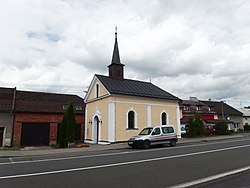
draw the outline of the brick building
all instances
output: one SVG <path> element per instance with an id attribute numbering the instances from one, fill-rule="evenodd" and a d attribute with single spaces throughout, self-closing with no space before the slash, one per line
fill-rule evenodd
<path id="1" fill-rule="evenodd" d="M 8 93 L 8 111 L 4 112 L 8 115 L 8 120 L 5 114 L 5 123 L 1 123 L 0 127 L 4 127 L 4 130 L 2 138 L 8 138 L 10 143 L 9 145 L 18 146 L 37 146 L 57 144 L 58 136 L 58 128 L 62 122 L 63 116 L 66 111 L 68 105 L 72 103 L 75 111 L 76 129 L 75 140 L 84 140 L 84 124 L 85 116 L 84 118 L 85 105 L 83 99 L 76 95 L 72 95 L 49 93 L 39 92 L 21 91 L 14 89 L 5 88 L 4 90 L 2 87 L 2 92 Z M 3 112 L 1 112 L 1 116 L 3 116 Z M 4 103 L 2 100 L 0 103 Z"/>
<path id="2" fill-rule="evenodd" d="M 13 125 L 13 117 L 14 119 L 13 110 L 13 102 L 15 90 L 15 88 L 4 88 L 0 87 L 0 147 L 3 146 L 11 146 L 12 131 Z"/>

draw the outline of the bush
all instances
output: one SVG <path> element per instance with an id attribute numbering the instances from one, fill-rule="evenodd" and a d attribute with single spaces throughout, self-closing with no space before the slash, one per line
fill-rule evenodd
<path id="1" fill-rule="evenodd" d="M 250 132 L 250 125 L 246 124 L 245 123 L 244 130 L 246 132 Z"/>
<path id="2" fill-rule="evenodd" d="M 188 136 L 193 137 L 200 137 L 204 135 L 205 131 L 203 120 L 198 116 L 193 117 L 195 118 L 190 118 L 188 124 Z"/>
<path id="3" fill-rule="evenodd" d="M 223 121 L 219 121 L 219 122 L 215 124 L 214 129 L 215 127 L 215 133 L 219 135 L 229 134 L 230 132 L 228 130 L 228 126 L 226 121 L 222 120 Z"/>

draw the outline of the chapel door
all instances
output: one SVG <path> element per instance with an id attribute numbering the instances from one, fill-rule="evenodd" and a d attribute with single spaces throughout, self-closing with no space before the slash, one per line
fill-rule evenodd
<path id="1" fill-rule="evenodd" d="M 98 144 L 99 138 L 99 124 L 100 120 L 99 120 L 98 116 L 95 116 L 94 120 L 93 129 L 92 138 L 93 136 L 93 142 L 97 144 Z"/>

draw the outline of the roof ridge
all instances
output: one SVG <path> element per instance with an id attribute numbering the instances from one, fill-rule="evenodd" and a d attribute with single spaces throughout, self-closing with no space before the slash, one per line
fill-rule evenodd
<path id="1" fill-rule="evenodd" d="M 80 97 L 78 95 L 74 94 L 70 94 L 56 93 L 51 92 L 37 91 L 31 91 L 27 90 L 29 91 L 23 90 L 17 90 L 17 93 L 20 92 L 28 93 L 41 94 L 58 95 L 64 96 L 62 95 L 67 96 L 77 96 Z"/>
<path id="2" fill-rule="evenodd" d="M 117 81 L 122 81 L 126 80 L 130 81 L 141 82 L 150 84 L 155 85 L 153 83 L 145 81 L 139 80 L 130 79 L 124 78 L 123 80 L 119 80 Z M 105 75 L 95 74 L 96 76 L 100 76 L 110 78 L 110 77 Z M 111 79 L 112 79 L 112 78 L 111 77 Z M 115 80 L 115 79 L 114 78 L 114 80 Z"/>

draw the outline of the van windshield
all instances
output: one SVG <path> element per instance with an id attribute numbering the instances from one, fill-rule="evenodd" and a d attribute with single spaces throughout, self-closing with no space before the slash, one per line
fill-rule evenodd
<path id="1" fill-rule="evenodd" d="M 145 128 L 138 134 L 141 135 L 149 135 L 153 129 L 154 128 Z"/>

